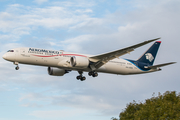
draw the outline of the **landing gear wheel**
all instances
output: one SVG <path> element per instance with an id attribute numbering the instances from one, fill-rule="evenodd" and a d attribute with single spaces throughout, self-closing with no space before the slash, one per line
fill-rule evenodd
<path id="1" fill-rule="evenodd" d="M 91 76 L 93 75 L 93 72 L 89 72 L 88 75 Z"/>
<path id="2" fill-rule="evenodd" d="M 17 70 L 19 70 L 19 66 L 18 66 L 14 68 Z"/>
<path id="3" fill-rule="evenodd" d="M 93 77 L 97 77 L 98 75 L 99 74 L 95 72 L 93 75 Z"/>
<path id="4" fill-rule="evenodd" d="M 99 75 L 97 74 L 99 73 L 95 72 L 92 71 L 88 73 L 89 76 L 96 77 Z"/>
<path id="5" fill-rule="evenodd" d="M 83 77 L 81 76 L 78 76 L 76 77 L 78 81 L 79 80 Z"/>
<path id="6" fill-rule="evenodd" d="M 86 77 L 82 77 L 81 80 L 82 81 L 86 80 Z"/>

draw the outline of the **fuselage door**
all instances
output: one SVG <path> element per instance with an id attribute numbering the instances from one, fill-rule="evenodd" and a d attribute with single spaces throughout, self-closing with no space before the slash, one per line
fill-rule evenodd
<path id="1" fill-rule="evenodd" d="M 21 55 L 25 55 L 25 49 L 20 49 L 20 53 Z"/>
<path id="2" fill-rule="evenodd" d="M 57 56 L 53 57 L 56 59 L 60 59 L 59 58 L 63 53 L 63 51 L 59 51 L 59 55 L 58 53 Z"/>
<path id="3" fill-rule="evenodd" d="M 16 49 L 15 52 L 15 60 L 18 58 L 19 54 L 19 49 Z"/>
<path id="4" fill-rule="evenodd" d="M 20 51 L 20 56 L 26 57 L 30 57 L 30 55 L 28 55 L 27 51 L 23 48 L 21 48 Z"/>
<path id="5" fill-rule="evenodd" d="M 57 55 L 53 58 L 58 59 L 59 59 L 59 55 Z"/>

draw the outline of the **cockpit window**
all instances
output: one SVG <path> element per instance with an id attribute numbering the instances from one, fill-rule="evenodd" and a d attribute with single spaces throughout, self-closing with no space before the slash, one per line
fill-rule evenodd
<path id="1" fill-rule="evenodd" d="M 14 50 L 9 50 L 6 52 L 14 52 Z"/>

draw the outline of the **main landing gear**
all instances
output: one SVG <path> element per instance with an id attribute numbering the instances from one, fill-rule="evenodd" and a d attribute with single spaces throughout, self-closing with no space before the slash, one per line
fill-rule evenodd
<path id="1" fill-rule="evenodd" d="M 82 71 L 78 71 L 78 72 L 80 75 L 76 77 L 78 79 L 76 80 L 81 80 L 82 81 L 86 80 L 86 76 L 85 78 L 82 74 L 84 73 Z"/>
<path id="2" fill-rule="evenodd" d="M 19 70 L 18 62 L 14 62 L 14 65 L 18 65 L 15 67 L 15 70 Z"/>
<path id="3" fill-rule="evenodd" d="M 82 71 L 78 71 L 78 72 L 80 75 L 76 77 L 78 79 L 76 80 L 81 80 L 82 81 L 86 80 L 86 77 L 82 75 L 84 73 Z M 93 71 L 92 71 L 88 73 L 89 76 L 96 77 L 98 76 L 98 73 Z"/>
<path id="4" fill-rule="evenodd" d="M 92 71 L 88 73 L 89 76 L 96 77 L 98 76 L 98 73 L 93 71 Z"/>

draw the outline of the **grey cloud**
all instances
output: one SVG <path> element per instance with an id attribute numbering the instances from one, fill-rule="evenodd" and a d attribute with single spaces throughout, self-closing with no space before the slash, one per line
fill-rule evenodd
<path id="1" fill-rule="evenodd" d="M 64 6 L 53 6 L 45 8 L 33 8 L 17 4 L 12 4 L 14 5 L 9 5 L 5 12 L 0 12 L 0 31 L 8 35 L 7 36 L 1 35 L 0 36 L 1 40 L 2 38 L 2 41 L 5 36 L 8 40 L 12 40 L 11 37 L 12 36 L 16 38 L 12 39 L 18 41 L 23 35 L 27 35 L 31 34 L 32 30 L 37 30 L 38 27 L 43 27 L 52 30 L 62 28 L 67 28 L 75 25 L 76 24 L 80 24 L 83 20 L 88 19 L 90 19 L 90 16 L 86 13 L 90 13 L 93 11 L 90 9 L 79 9 L 77 14 L 77 11 L 73 11 L 69 8 L 65 8 Z"/>

